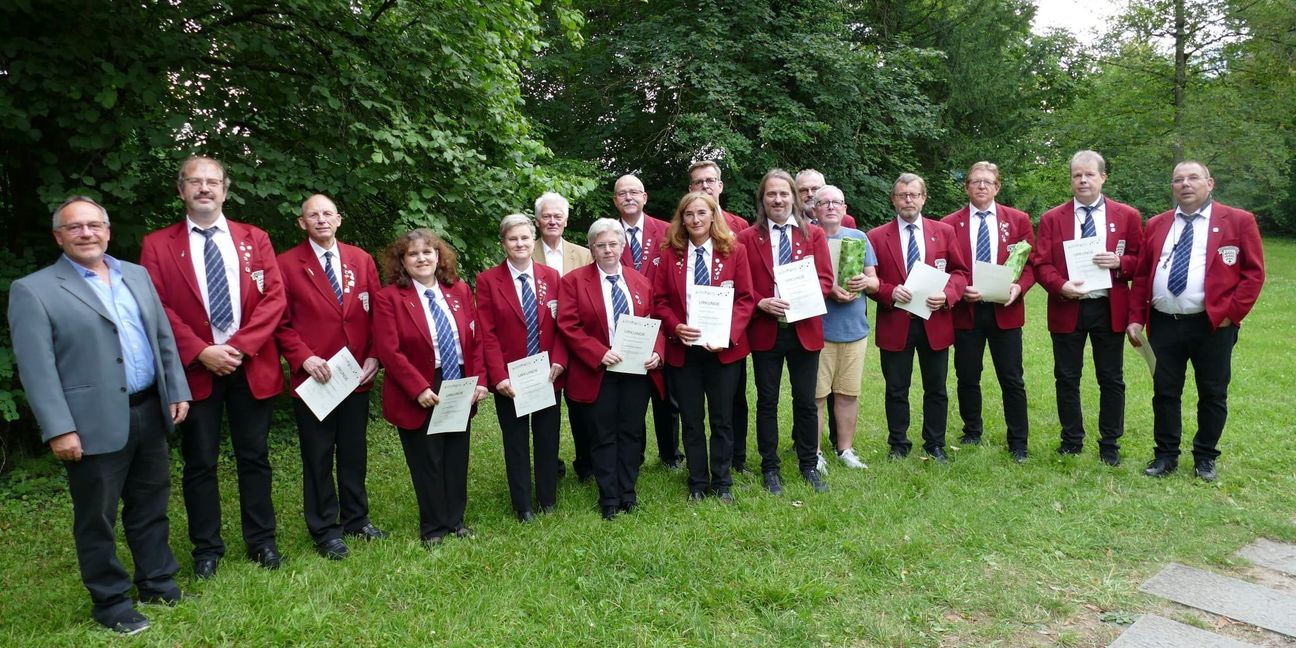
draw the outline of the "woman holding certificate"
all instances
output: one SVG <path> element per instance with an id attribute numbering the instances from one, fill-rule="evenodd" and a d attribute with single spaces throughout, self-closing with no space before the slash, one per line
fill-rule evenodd
<path id="1" fill-rule="evenodd" d="M 374 306 L 373 346 L 387 373 L 382 392 L 384 418 L 398 428 L 419 508 L 421 538 L 426 546 L 436 545 L 445 535 L 470 536 L 474 533 L 462 523 L 467 500 L 468 428 L 466 421 L 459 430 L 429 434 L 442 427 L 432 414 L 437 406 L 456 412 L 487 396 L 486 374 L 474 336 L 475 312 L 472 296 L 466 284 L 458 278 L 455 250 L 428 229 L 415 229 L 399 237 L 383 254 L 383 268 L 387 285 L 377 293 Z M 476 379 L 476 388 L 465 391 L 463 379 Z"/>
<path id="2" fill-rule="evenodd" d="M 733 401 L 741 375 L 739 361 L 750 354 L 745 332 L 754 308 L 749 267 L 745 251 L 727 225 L 715 200 L 703 192 L 692 192 L 682 198 L 668 227 L 661 263 L 653 280 L 654 314 L 661 321 L 666 339 L 666 362 L 670 388 L 681 413 L 683 442 L 688 468 L 689 501 L 702 501 L 709 493 L 726 503 L 732 503 L 730 466 L 733 452 Z M 709 453 L 704 424 L 704 412 L 709 416 L 711 435 Z"/>
<path id="3" fill-rule="evenodd" d="M 636 483 L 644 449 L 646 412 L 651 388 L 663 393 L 659 369 L 664 346 L 657 320 L 649 319 L 652 307 L 652 290 L 646 277 L 620 263 L 626 235 L 617 220 L 603 218 L 592 223 L 587 238 L 596 263 L 575 269 L 562 277 L 558 301 L 558 328 L 570 355 L 566 391 L 573 401 L 591 404 L 583 409 L 591 432 L 591 462 L 598 487 L 600 512 L 606 521 L 637 509 Z"/>
<path id="4" fill-rule="evenodd" d="M 507 257 L 504 262 L 477 275 L 476 285 L 479 338 L 489 387 L 495 394 L 496 412 L 502 433 L 506 474 L 513 510 L 521 523 L 533 521 L 531 443 L 534 436 L 535 497 L 543 513 L 555 509 L 559 458 L 559 410 L 554 393 L 559 386 L 555 382 L 567 366 L 566 350 L 558 337 L 556 321 L 560 275 L 557 270 L 533 262 L 535 227 L 528 215 L 512 214 L 501 219 L 500 236 Z"/>

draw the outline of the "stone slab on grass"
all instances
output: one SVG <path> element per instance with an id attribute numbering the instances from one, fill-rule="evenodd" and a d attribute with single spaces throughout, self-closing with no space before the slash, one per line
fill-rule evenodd
<path id="1" fill-rule="evenodd" d="M 1296 576 L 1296 545 L 1276 542 L 1261 538 L 1239 550 L 1237 555 L 1246 559 L 1259 566 L 1290 575 Z"/>
<path id="2" fill-rule="evenodd" d="M 1219 635 L 1156 615 L 1144 614 L 1112 643 L 1108 648 L 1257 648 L 1255 645 Z"/>
<path id="3" fill-rule="evenodd" d="M 1291 637 L 1296 637 L 1296 596 L 1233 578 L 1173 563 L 1139 587 L 1142 591 L 1160 596 L 1178 603 L 1247 623 Z"/>

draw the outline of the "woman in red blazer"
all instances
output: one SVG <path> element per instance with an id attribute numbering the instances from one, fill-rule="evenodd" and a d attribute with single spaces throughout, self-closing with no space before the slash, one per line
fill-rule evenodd
<path id="1" fill-rule="evenodd" d="M 666 340 L 666 359 L 669 387 L 681 413 L 683 442 L 688 468 L 689 501 L 700 501 L 709 493 L 728 503 L 732 503 L 733 401 L 742 375 L 740 361 L 750 353 L 745 334 L 754 306 L 750 273 L 745 248 L 737 242 L 714 198 L 700 191 L 683 196 L 668 227 L 660 265 L 653 280 L 654 314 L 661 321 Z M 688 324 L 689 294 L 698 285 L 733 289 L 732 315 L 729 336 L 724 345 L 698 344 L 703 331 Z M 709 458 L 703 415 L 709 416 L 711 434 Z"/>
<path id="2" fill-rule="evenodd" d="M 502 220 L 500 228 L 501 241 L 507 256 L 504 262 L 479 274 L 476 283 L 479 335 L 487 376 L 487 384 L 495 394 L 496 411 L 502 435 L 507 480 L 515 515 L 524 523 L 533 520 L 531 477 L 531 436 L 534 436 L 534 463 L 536 499 L 542 512 L 552 511 L 556 504 L 560 418 L 556 395 L 554 405 L 519 417 L 514 406 L 516 390 L 510 379 L 508 363 L 547 352 L 550 383 L 556 392 L 560 385 L 555 383 L 567 365 L 566 351 L 558 336 L 556 321 L 560 275 L 555 269 L 533 262 L 535 227 L 530 217 L 513 213 Z"/>
<path id="3" fill-rule="evenodd" d="M 383 254 L 383 268 L 388 285 L 376 294 L 373 323 L 373 347 L 386 372 L 382 393 L 384 418 L 398 428 L 420 511 L 420 535 L 426 545 L 436 544 L 449 533 L 463 538 L 474 533 L 462 523 L 467 499 L 468 431 L 426 435 L 431 410 L 439 401 L 438 393 L 443 379 L 477 377 L 476 401 L 487 396 L 485 372 L 475 337 L 475 307 L 467 285 L 458 278 L 455 250 L 428 229 L 417 229 L 400 236 Z"/>
<path id="4" fill-rule="evenodd" d="M 652 353 L 644 365 L 648 375 L 606 371 L 624 358 L 612 349 L 618 312 L 649 318 L 652 305 L 652 291 L 647 279 L 631 268 L 620 265 L 620 257 L 625 241 L 624 231 L 617 221 L 605 218 L 594 221 L 587 237 L 596 263 L 569 272 L 562 278 L 558 301 L 558 327 L 571 359 L 567 374 L 567 392 L 573 401 L 593 404 L 583 409 L 592 435 L 590 453 L 595 479 L 600 491 L 599 504 L 604 519 L 611 520 L 620 512 L 631 512 L 637 508 L 636 484 L 645 442 L 645 417 L 651 388 L 663 393 L 660 368 L 664 344 L 659 330 Z"/>

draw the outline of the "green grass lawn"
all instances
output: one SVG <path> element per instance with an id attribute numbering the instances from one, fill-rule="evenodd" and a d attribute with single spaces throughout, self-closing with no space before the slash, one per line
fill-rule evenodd
<path id="1" fill-rule="evenodd" d="M 193 583 L 175 454 L 171 544 L 182 564 L 180 586 L 200 597 L 172 609 L 147 606 L 154 628 L 130 641 L 134 645 L 203 645 L 724 646 L 1106 646 L 1122 628 L 1101 619 L 1124 618 L 1162 605 L 1136 587 L 1170 560 L 1235 574 L 1245 566 L 1230 554 L 1258 536 L 1296 543 L 1296 428 L 1293 424 L 1296 242 L 1271 240 L 1266 243 L 1270 278 L 1235 350 L 1230 417 L 1221 445 L 1220 481 L 1209 485 L 1192 477 L 1189 446 L 1180 472 L 1162 481 L 1140 474 L 1151 455 L 1151 380 L 1136 353 L 1126 352 L 1127 408 L 1123 466 L 1113 469 L 1098 463 L 1096 446 L 1097 391 L 1089 368 L 1084 381 L 1088 442 L 1083 457 L 1057 458 L 1058 433 L 1042 290 L 1030 292 L 1025 358 L 1032 429 L 1029 464 L 1013 465 L 1004 447 L 999 393 L 986 359 L 987 446 L 954 450 L 952 465 L 886 460 L 881 377 L 874 348 L 866 364 L 857 449 L 870 470 L 855 472 L 831 463 L 829 494 L 816 496 L 795 474 L 795 460 L 785 454 L 785 497 L 765 495 L 756 476 L 737 476 L 734 505 L 685 503 L 685 475 L 660 468 L 651 440 L 639 488 L 642 512 L 604 523 L 596 510 L 596 488 L 567 478 L 560 484 L 559 511 L 525 527 L 514 520 L 508 500 L 498 428 L 489 406 L 475 420 L 467 521 L 479 534 L 425 551 L 417 541 L 417 510 L 396 433 L 382 421 L 372 424 L 369 486 L 373 521 L 393 534 L 387 541 L 352 546 L 352 558 L 335 564 L 316 557 L 301 515 L 300 461 L 288 416 L 280 418 L 273 453 L 280 547 L 288 558 L 279 572 L 263 571 L 243 558 L 232 459 L 221 465 L 227 557 L 214 581 Z M 72 546 L 70 502 L 54 461 L 46 458 L 21 466 L 0 490 L 0 646 L 121 644 L 91 621 Z M 950 439 L 959 431 L 951 367 Z M 913 438 L 918 439 L 920 397 L 915 389 Z M 563 456 L 571 458 L 570 437 L 564 432 Z M 1185 407 L 1196 408 L 1191 385 Z"/>

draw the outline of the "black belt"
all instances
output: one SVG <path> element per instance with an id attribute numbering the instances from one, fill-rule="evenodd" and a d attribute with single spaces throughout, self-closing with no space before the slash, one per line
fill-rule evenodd
<path id="1" fill-rule="evenodd" d="M 1154 309 L 1153 312 L 1156 315 L 1169 318 L 1176 320 L 1187 320 L 1198 319 L 1207 317 L 1207 314 L 1204 310 L 1199 312 L 1183 314 L 1184 313 L 1167 313 Z"/>
<path id="2" fill-rule="evenodd" d="M 144 404 L 157 395 L 156 385 L 155 384 L 129 395 L 129 403 L 131 407 L 135 407 Z"/>

